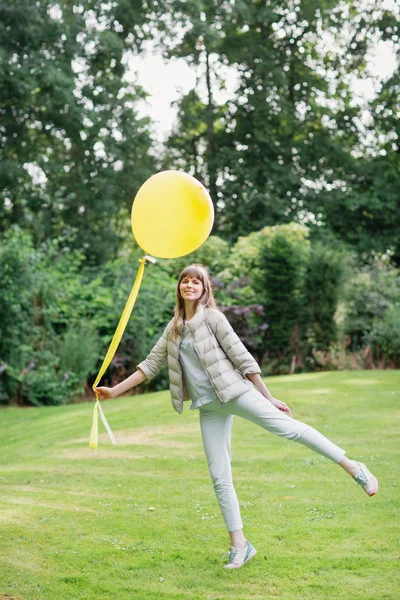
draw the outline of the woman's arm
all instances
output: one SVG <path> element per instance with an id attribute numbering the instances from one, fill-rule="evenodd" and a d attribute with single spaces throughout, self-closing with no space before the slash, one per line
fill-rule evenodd
<path id="1" fill-rule="evenodd" d="M 168 356 L 168 336 L 171 330 L 172 319 L 165 329 L 161 337 L 155 345 L 145 360 L 137 365 L 137 369 L 140 369 L 144 374 L 147 380 L 149 381 L 154 378 L 167 362 Z"/>
<path id="2" fill-rule="evenodd" d="M 291 412 L 289 407 L 283 402 L 274 398 L 266 386 L 261 377 L 260 374 L 247 374 L 247 377 L 261 393 L 265 397 L 276 407 L 283 412 L 288 413 L 291 417 Z"/>
<path id="3" fill-rule="evenodd" d="M 172 319 L 165 329 L 161 337 L 155 345 L 145 360 L 137 366 L 136 372 L 112 388 L 102 387 L 94 388 L 101 399 L 112 398 L 116 397 L 146 380 L 151 380 L 161 369 L 167 361 L 167 340 L 168 334 L 171 328 Z"/>
<path id="4" fill-rule="evenodd" d="M 274 399 L 272 395 L 266 386 L 261 377 L 260 374 L 256 373 L 258 374 L 248 374 L 247 377 L 262 394 L 264 396 L 270 401 L 274 400 Z"/>
<path id="5" fill-rule="evenodd" d="M 121 382 L 112 388 L 104 387 L 98 387 L 94 388 L 97 393 L 101 399 L 114 398 L 145 381 L 146 377 L 144 373 L 139 369 L 137 369 L 136 372 L 131 375 L 126 379 Z"/>

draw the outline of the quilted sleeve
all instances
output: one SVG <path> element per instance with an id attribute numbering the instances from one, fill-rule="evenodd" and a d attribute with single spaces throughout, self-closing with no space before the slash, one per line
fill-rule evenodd
<path id="1" fill-rule="evenodd" d="M 168 356 L 168 342 L 167 340 L 169 332 L 171 329 L 172 320 L 165 329 L 162 335 L 150 352 L 144 361 L 137 365 L 137 369 L 142 370 L 148 381 L 154 378 L 166 363 Z"/>
<path id="2" fill-rule="evenodd" d="M 222 348 L 236 369 L 240 371 L 245 378 L 249 374 L 253 374 L 262 373 L 258 364 L 246 348 L 238 336 L 234 331 L 228 320 L 222 312 L 215 310 L 209 311 L 208 322 L 214 335 Z"/>

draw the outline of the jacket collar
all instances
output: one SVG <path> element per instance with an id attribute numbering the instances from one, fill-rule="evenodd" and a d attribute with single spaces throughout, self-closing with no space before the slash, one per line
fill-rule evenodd
<path id="1" fill-rule="evenodd" d="M 199 304 L 196 311 L 195 315 L 185 324 L 193 334 L 204 319 L 205 308 L 203 304 Z M 179 316 L 177 324 L 178 330 L 181 336 L 184 323 L 183 322 L 183 317 Z"/>

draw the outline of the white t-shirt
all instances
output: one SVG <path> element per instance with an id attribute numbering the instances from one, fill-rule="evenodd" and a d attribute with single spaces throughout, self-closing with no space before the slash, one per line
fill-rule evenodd
<path id="1" fill-rule="evenodd" d="M 195 347 L 193 334 L 187 326 L 184 326 L 182 332 L 183 338 L 179 348 L 179 361 L 181 365 L 186 384 L 192 403 L 189 409 L 196 409 L 208 403 L 219 399 L 206 372 L 197 352 Z"/>

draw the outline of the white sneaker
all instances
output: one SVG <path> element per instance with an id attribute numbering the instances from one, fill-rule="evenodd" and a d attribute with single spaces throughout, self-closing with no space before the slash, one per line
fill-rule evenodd
<path id="1" fill-rule="evenodd" d="M 359 466 L 361 470 L 354 478 L 357 483 L 363 488 L 367 495 L 371 496 L 375 495 L 378 491 L 378 481 L 376 477 L 370 472 L 364 464 L 356 461 Z"/>
<path id="2" fill-rule="evenodd" d="M 223 567 L 226 569 L 230 569 L 239 568 L 255 556 L 257 552 L 250 542 L 246 540 L 246 546 L 244 549 L 240 549 L 236 550 L 232 545 L 229 552 L 224 555 L 223 558 L 227 555 L 229 555 L 229 563 Z"/>

